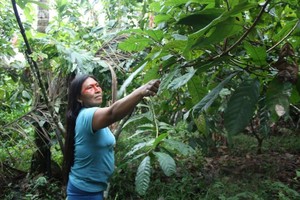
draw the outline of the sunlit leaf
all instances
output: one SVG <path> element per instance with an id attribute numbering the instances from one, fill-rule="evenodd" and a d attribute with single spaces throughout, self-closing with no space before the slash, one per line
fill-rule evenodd
<path id="1" fill-rule="evenodd" d="M 119 43 L 119 48 L 125 51 L 131 52 L 135 51 L 135 52 L 143 50 L 147 47 L 149 47 L 152 42 L 152 40 L 148 38 L 143 37 L 135 35 L 130 37 L 124 41 Z"/>

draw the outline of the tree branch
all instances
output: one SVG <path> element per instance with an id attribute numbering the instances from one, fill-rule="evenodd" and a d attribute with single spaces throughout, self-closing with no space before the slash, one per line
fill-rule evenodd
<path id="1" fill-rule="evenodd" d="M 234 48 L 241 43 L 244 39 L 252 30 L 257 24 L 261 17 L 264 12 L 264 11 L 266 7 L 269 3 L 272 0 L 267 0 L 261 9 L 260 12 L 256 18 L 252 25 L 238 40 L 230 47 L 225 51 L 218 55 L 212 58 L 213 59 L 215 59 L 222 56 L 227 54 Z"/>
<path id="2" fill-rule="evenodd" d="M 294 26 L 287 34 L 288 35 L 286 35 L 279 41 L 273 46 L 267 50 L 267 53 L 271 51 L 275 48 L 288 37 L 292 34 L 292 32 L 296 29 L 299 24 L 300 20 L 298 20 Z"/>

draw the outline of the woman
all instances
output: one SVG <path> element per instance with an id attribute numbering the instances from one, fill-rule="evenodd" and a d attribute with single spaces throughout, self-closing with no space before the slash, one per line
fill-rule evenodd
<path id="1" fill-rule="evenodd" d="M 153 80 L 135 90 L 127 96 L 117 101 L 108 107 L 100 108 L 102 101 L 102 90 L 95 77 L 88 75 L 77 75 L 71 83 L 69 88 L 67 118 L 67 132 L 65 140 L 64 161 L 66 171 L 67 191 L 67 196 L 68 200 L 81 200 L 85 199 L 92 200 L 103 200 L 103 191 L 106 190 L 108 181 L 114 170 L 114 151 L 115 139 L 108 126 L 121 119 L 133 111 L 136 105 L 146 96 L 152 96 L 156 94 L 158 90 L 160 82 L 159 80 Z"/>

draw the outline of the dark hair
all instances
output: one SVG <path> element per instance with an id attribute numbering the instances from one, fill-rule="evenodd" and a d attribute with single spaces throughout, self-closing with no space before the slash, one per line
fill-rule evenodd
<path id="1" fill-rule="evenodd" d="M 64 170 L 63 177 L 66 184 L 68 181 L 68 176 L 71 168 L 74 163 L 74 149 L 75 139 L 74 141 L 75 134 L 75 130 L 76 120 L 80 110 L 81 110 L 82 106 L 77 100 L 81 93 L 82 86 L 85 80 L 90 77 L 91 78 L 95 79 L 97 82 L 97 80 L 94 76 L 90 75 L 76 75 L 76 76 L 71 82 L 69 86 L 68 95 L 68 105 L 66 115 L 66 133 L 65 137 L 64 154 L 64 160 L 63 164 Z"/>

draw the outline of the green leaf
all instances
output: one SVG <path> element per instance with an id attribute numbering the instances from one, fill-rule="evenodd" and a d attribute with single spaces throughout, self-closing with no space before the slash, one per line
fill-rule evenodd
<path id="1" fill-rule="evenodd" d="M 5 98 L 6 94 L 6 90 L 4 88 L 0 88 L 0 98 L 1 100 Z"/>
<path id="2" fill-rule="evenodd" d="M 198 13 L 189 15 L 180 19 L 177 23 L 186 25 L 191 26 L 197 30 L 198 29 L 204 28 L 206 26 L 213 20 L 221 15 L 224 10 L 219 8 L 213 8 L 209 9 L 206 9 Z"/>
<path id="3" fill-rule="evenodd" d="M 186 156 L 195 152 L 193 148 L 190 146 L 184 143 L 170 139 L 165 139 L 164 142 L 166 145 L 165 147 L 169 149 L 171 149 L 175 150 L 179 152 L 183 155 Z"/>
<path id="4" fill-rule="evenodd" d="M 275 122 L 279 119 L 279 117 L 289 112 L 289 108 L 290 104 L 289 100 L 291 92 L 292 86 L 292 84 L 288 82 L 283 83 L 278 80 L 276 79 L 278 78 L 274 78 L 269 84 L 267 89 L 266 96 L 266 104 L 270 112 L 271 116 L 271 120 Z"/>
<path id="5" fill-rule="evenodd" d="M 142 125 L 138 126 L 139 130 L 141 128 L 145 130 L 152 130 L 154 127 L 155 126 L 151 123 L 143 123 L 145 124 L 140 124 Z"/>
<path id="6" fill-rule="evenodd" d="M 192 108 L 193 112 L 194 113 L 198 113 L 204 111 L 206 111 L 218 96 L 220 92 L 226 84 L 230 81 L 232 77 L 233 77 L 238 73 L 233 73 L 225 79 L 216 87 L 208 94 L 198 103 Z"/>
<path id="7" fill-rule="evenodd" d="M 168 133 L 164 133 L 164 134 L 159 135 L 155 140 L 153 144 L 153 149 L 155 149 L 160 142 L 166 138 L 169 134 Z"/>
<path id="8" fill-rule="evenodd" d="M 32 3 L 36 4 L 40 7 L 44 9 L 48 9 L 49 11 L 49 7 L 46 3 L 38 1 L 28 1 L 28 3 Z"/>
<path id="9" fill-rule="evenodd" d="M 154 2 L 150 3 L 149 7 L 150 11 L 156 12 L 159 13 L 161 9 L 161 7 L 160 2 L 152 1 Z"/>
<path id="10" fill-rule="evenodd" d="M 297 22 L 298 24 L 298 19 L 297 19 L 290 21 L 286 21 L 286 23 L 279 32 L 275 35 L 274 36 L 272 39 L 275 41 L 279 41 L 282 38 L 289 34 L 289 33 L 295 25 Z"/>
<path id="11" fill-rule="evenodd" d="M 159 30 L 146 30 L 145 33 L 156 42 L 161 42 L 161 39 L 162 41 L 164 34 L 163 36 L 163 31 Z"/>
<path id="12" fill-rule="evenodd" d="M 205 4 L 210 4 L 214 5 L 215 4 L 215 0 L 168 0 L 164 2 L 164 5 L 169 6 L 179 6 L 188 4 L 192 3 Z"/>
<path id="13" fill-rule="evenodd" d="M 143 119 L 146 118 L 148 118 L 149 112 L 145 112 L 147 113 L 142 113 L 138 115 L 134 115 L 129 118 L 123 126 L 124 127 L 125 127 L 129 124 Z"/>
<path id="14" fill-rule="evenodd" d="M 238 133 L 244 129 L 248 124 L 252 117 L 254 113 L 259 96 L 260 86 L 259 81 L 255 79 L 256 80 L 247 80 L 240 85 L 233 93 L 229 101 L 226 109 L 224 115 L 224 123 L 225 127 L 230 135 L 234 135 Z"/>
<path id="15" fill-rule="evenodd" d="M 151 65 L 148 69 L 147 72 L 145 68 L 146 73 L 145 73 L 144 77 L 143 82 L 145 82 L 145 83 L 153 79 L 159 79 L 160 77 L 159 78 L 160 74 L 159 76 L 160 65 L 158 64 L 156 64 L 153 62 L 149 62 L 148 65 Z M 153 64 L 152 65 L 150 64 L 153 63 Z"/>
<path id="16" fill-rule="evenodd" d="M 161 168 L 166 176 L 170 176 L 176 172 L 176 165 L 174 159 L 168 154 L 161 152 L 153 152 L 157 159 L 159 163 Z"/>
<path id="17" fill-rule="evenodd" d="M 203 47 L 212 45 L 218 43 L 231 36 L 238 34 L 243 28 L 241 24 L 237 19 L 236 17 L 231 17 L 221 22 L 211 29 L 210 30 L 205 36 L 198 38 L 198 39 L 192 47 L 194 49 L 196 49 L 196 47 L 203 48 Z"/>
<path id="18" fill-rule="evenodd" d="M 129 52 L 133 52 L 134 51 L 136 52 L 144 50 L 147 46 L 148 48 L 152 42 L 152 40 L 148 38 L 143 37 L 135 35 L 130 37 L 124 41 L 119 43 L 118 47 L 122 50 Z"/>
<path id="19" fill-rule="evenodd" d="M 248 42 L 245 42 L 244 44 L 244 48 L 245 48 L 248 54 L 255 64 L 259 66 L 263 66 L 267 64 L 266 60 L 267 58 L 266 48 L 265 47 L 261 47 L 252 45 Z"/>
<path id="20" fill-rule="evenodd" d="M 166 130 L 166 131 L 170 130 L 174 130 L 174 126 L 171 125 L 167 123 L 163 122 L 159 122 L 159 129 L 162 130 Z"/>
<path id="21" fill-rule="evenodd" d="M 169 21 L 172 17 L 169 15 L 161 14 L 159 14 L 155 16 L 154 21 L 157 25 L 158 24 L 160 23 Z"/>
<path id="22" fill-rule="evenodd" d="M 169 73 L 166 74 L 165 77 L 162 78 L 161 81 L 159 92 L 166 90 L 169 84 L 170 84 L 174 77 L 178 76 L 180 74 L 180 70 L 177 68 L 174 69 Z"/>
<path id="23" fill-rule="evenodd" d="M 31 99 L 31 95 L 25 90 L 22 91 L 22 96 L 27 99 Z"/>
<path id="24" fill-rule="evenodd" d="M 193 104 L 195 105 L 196 104 L 207 94 L 207 89 L 205 87 L 201 87 L 201 83 L 202 79 L 201 80 L 200 76 L 193 76 L 193 77 L 188 83 L 188 90 L 191 96 Z"/>
<path id="25" fill-rule="evenodd" d="M 194 75 L 196 72 L 197 71 L 192 68 L 187 68 L 187 73 L 181 76 L 176 78 L 168 85 L 168 89 L 173 90 L 175 90 L 181 87 L 187 83 Z"/>
<path id="26" fill-rule="evenodd" d="M 31 7 L 26 6 L 23 11 L 25 16 L 26 16 L 26 19 L 31 22 L 32 20 L 33 22 L 33 16 L 32 12 Z"/>
<path id="27" fill-rule="evenodd" d="M 266 98 L 264 93 L 260 99 L 259 98 L 258 105 L 259 105 L 258 110 L 259 126 L 259 134 L 263 136 L 264 137 L 268 136 L 268 135 L 270 131 L 269 118 L 270 120 L 269 112 L 266 105 Z"/>
<path id="28" fill-rule="evenodd" d="M 143 148 L 148 147 L 153 145 L 154 140 L 151 140 L 147 142 L 142 142 L 137 144 L 128 152 L 127 153 L 125 156 L 125 157 L 129 157 L 139 150 Z"/>
<path id="29" fill-rule="evenodd" d="M 290 100 L 291 104 L 297 105 L 299 103 L 300 99 L 300 95 L 296 88 L 296 86 L 293 86 L 291 93 L 291 95 Z"/>
<path id="30" fill-rule="evenodd" d="M 182 50 L 184 50 L 187 43 L 187 40 L 174 40 L 169 42 L 162 48 L 165 50 L 172 51 L 180 53 L 184 51 Z"/>
<path id="31" fill-rule="evenodd" d="M 126 79 L 118 92 L 118 98 L 120 98 L 120 97 L 125 91 L 125 90 L 130 83 L 131 85 L 131 83 L 135 76 L 137 76 L 144 68 L 147 64 L 147 61 L 143 62 L 145 63 L 141 63 L 141 66 L 135 71 Z"/>
<path id="32" fill-rule="evenodd" d="M 211 22 L 211 23 L 206 26 L 198 31 L 194 33 L 189 36 L 188 43 L 185 49 L 184 54 L 185 57 L 188 57 L 188 53 L 192 50 L 192 48 L 199 39 L 200 38 L 204 36 L 209 30 L 218 24 L 226 20 L 234 15 L 238 14 L 244 11 L 254 7 L 257 6 L 257 3 L 253 3 L 243 2 L 242 3 L 234 7 L 232 10 L 225 12 L 217 18 L 212 21 Z"/>
<path id="33" fill-rule="evenodd" d="M 140 164 L 138 168 L 137 173 L 135 179 L 135 188 L 138 194 L 143 195 L 145 195 L 147 189 L 148 189 L 150 181 L 151 168 L 150 161 L 150 157 L 148 156 L 146 156 Z"/>

